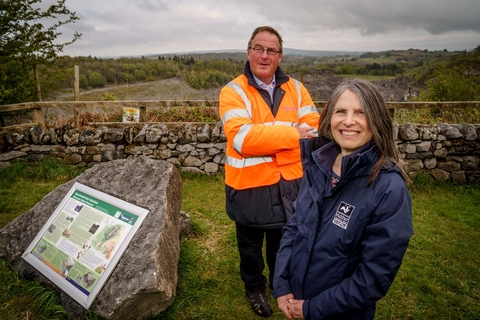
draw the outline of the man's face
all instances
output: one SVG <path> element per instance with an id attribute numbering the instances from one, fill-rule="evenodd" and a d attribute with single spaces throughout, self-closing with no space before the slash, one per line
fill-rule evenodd
<path id="1" fill-rule="evenodd" d="M 280 49 L 280 44 L 278 38 L 273 34 L 267 31 L 262 31 L 254 37 L 251 43 L 251 48 L 247 50 L 247 55 L 253 75 L 266 84 L 270 84 L 272 82 L 274 73 L 279 65 L 282 57 L 282 53 L 278 52 Z M 278 53 L 270 54 L 265 50 L 261 53 L 254 50 L 252 48 L 272 49 Z"/>

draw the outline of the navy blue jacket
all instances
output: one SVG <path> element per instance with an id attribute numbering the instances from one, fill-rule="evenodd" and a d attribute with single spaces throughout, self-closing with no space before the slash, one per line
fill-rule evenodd
<path id="1" fill-rule="evenodd" d="M 387 161 L 373 185 L 368 186 L 369 174 L 378 156 L 377 147 L 371 142 L 353 153 L 342 158 L 341 178 L 336 187 L 332 188 L 331 177 L 331 168 L 340 148 L 333 142 L 322 142 L 322 138 L 301 139 L 302 162 L 304 173 L 295 208 L 295 213 L 285 226 L 282 240 L 277 256 L 273 295 L 277 297 L 292 293 L 296 299 L 304 299 L 303 312 L 305 319 L 374 319 L 376 301 L 383 297 L 392 283 L 399 268 L 413 230 L 411 218 L 411 198 L 406 185 L 398 171 L 398 167 Z M 312 152 L 315 143 L 320 143 L 322 147 Z"/>

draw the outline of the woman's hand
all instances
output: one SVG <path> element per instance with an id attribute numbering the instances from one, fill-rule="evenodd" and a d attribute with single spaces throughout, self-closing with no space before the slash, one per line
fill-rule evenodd
<path id="1" fill-rule="evenodd" d="M 286 295 L 278 297 L 277 299 L 277 303 L 280 310 L 286 315 L 288 319 L 293 319 L 293 316 L 289 313 L 287 305 L 289 300 L 290 300 L 294 299 L 294 295 L 290 293 Z"/>
<path id="2" fill-rule="evenodd" d="M 286 304 L 287 309 L 289 314 L 295 319 L 303 319 L 303 306 L 304 300 L 289 299 Z"/>

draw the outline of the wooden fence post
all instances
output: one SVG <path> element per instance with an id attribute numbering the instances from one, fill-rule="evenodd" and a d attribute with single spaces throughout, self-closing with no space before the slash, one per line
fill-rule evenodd
<path id="1" fill-rule="evenodd" d="M 75 63 L 74 68 L 74 101 L 78 102 L 79 100 L 79 65 Z M 78 106 L 74 105 L 74 127 L 76 128 L 80 128 L 80 110 Z"/>
<path id="2" fill-rule="evenodd" d="M 33 115 L 33 121 L 37 123 L 43 130 L 46 130 L 45 120 L 43 112 L 42 107 L 37 105 L 36 103 L 33 103 L 33 109 L 32 107 Z"/>
<path id="3" fill-rule="evenodd" d="M 74 65 L 74 101 L 79 101 L 79 65 Z"/>
<path id="4" fill-rule="evenodd" d="M 142 122 L 148 122 L 146 107 L 144 106 L 140 106 L 140 117 L 139 121 Z"/>
<path id="5" fill-rule="evenodd" d="M 42 102 L 42 96 L 40 83 L 38 67 L 35 63 L 33 67 L 34 69 L 35 82 L 37 97 L 38 101 Z"/>

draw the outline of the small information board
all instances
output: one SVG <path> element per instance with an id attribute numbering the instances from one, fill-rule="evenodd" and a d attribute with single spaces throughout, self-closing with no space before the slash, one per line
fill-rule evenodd
<path id="1" fill-rule="evenodd" d="M 149 211 L 79 183 L 75 183 L 27 249 L 21 257 L 29 263 L 81 305 L 88 309 L 103 286 L 136 232 L 146 217 Z"/>
<path id="2" fill-rule="evenodd" d="M 123 123 L 136 122 L 134 123 L 139 122 L 140 118 L 140 108 L 134 107 L 124 107 L 123 110 Z"/>

